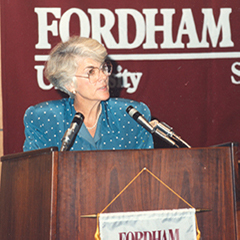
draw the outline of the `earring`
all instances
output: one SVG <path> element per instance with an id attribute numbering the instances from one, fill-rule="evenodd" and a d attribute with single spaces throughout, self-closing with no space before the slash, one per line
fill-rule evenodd
<path id="1" fill-rule="evenodd" d="M 76 94 L 76 90 L 73 90 L 72 92 L 75 96 Z"/>

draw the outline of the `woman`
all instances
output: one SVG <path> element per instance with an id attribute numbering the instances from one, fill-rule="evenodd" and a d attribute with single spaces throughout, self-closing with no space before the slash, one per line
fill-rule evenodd
<path id="1" fill-rule="evenodd" d="M 25 140 L 23 150 L 27 151 L 54 146 L 61 147 L 61 140 L 65 132 L 69 127 L 76 112 L 81 112 L 84 116 L 84 121 L 72 147 L 70 150 L 75 150 L 122 149 L 132 149 L 153 148 L 153 143 L 152 136 L 134 121 L 126 112 L 126 108 L 131 105 L 144 115 L 150 121 L 150 112 L 148 108 L 145 104 L 123 99 L 114 99 L 110 98 L 109 89 L 109 77 L 112 71 L 112 66 L 110 62 L 106 61 L 107 55 L 106 49 L 100 43 L 93 39 L 78 37 L 72 37 L 67 42 L 58 44 L 51 52 L 47 64 L 45 72 L 46 78 L 58 89 L 68 94 L 70 98 L 46 102 L 28 108 L 24 116 L 25 134 Z"/>

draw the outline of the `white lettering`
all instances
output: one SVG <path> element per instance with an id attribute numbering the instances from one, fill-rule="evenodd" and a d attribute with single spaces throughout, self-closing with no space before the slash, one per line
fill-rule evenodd
<path id="1" fill-rule="evenodd" d="M 191 9 L 183 9 L 182 12 L 182 16 L 180 24 L 178 31 L 177 39 L 175 45 L 176 48 L 184 48 L 184 44 L 182 42 L 182 36 L 184 35 L 188 35 L 189 39 L 189 43 L 187 43 L 187 47 L 190 48 L 195 48 L 199 47 L 200 42 L 199 42 L 196 30 L 195 24 L 192 13 Z"/>
<path id="2" fill-rule="evenodd" d="M 137 89 L 141 79 L 142 75 L 142 73 L 140 72 L 133 73 L 128 71 L 129 70 L 125 69 L 122 72 L 122 67 L 119 65 L 118 64 L 117 69 L 118 73 L 113 75 L 110 80 L 109 84 L 111 88 L 124 88 L 128 89 L 125 91 L 130 94 L 134 93 Z M 39 87 L 44 90 L 48 90 L 52 89 L 53 85 L 50 83 L 47 85 L 44 81 L 43 70 L 44 72 L 44 65 L 35 65 L 34 67 L 37 71 L 37 82 Z"/>
<path id="3" fill-rule="evenodd" d="M 172 17 L 176 10 L 172 9 L 161 9 L 160 12 L 163 16 L 163 25 L 156 26 L 155 23 L 155 17 L 158 11 L 157 9 L 143 9 L 143 13 L 145 14 L 146 18 L 146 41 L 143 45 L 144 50 L 145 49 L 155 49 L 159 47 L 155 41 L 155 32 L 158 31 L 163 31 L 163 43 L 160 45 L 162 49 L 166 48 L 174 48 L 175 46 L 173 42 L 172 31 Z"/>
<path id="4" fill-rule="evenodd" d="M 231 47 L 235 46 L 231 39 L 231 30 L 229 17 L 231 12 L 232 12 L 232 9 L 228 8 L 222 8 L 224 9 L 220 9 L 220 14 L 217 26 L 216 25 L 213 14 L 213 10 L 211 9 L 202 9 L 202 13 L 204 14 L 204 21 L 202 31 L 202 41 L 203 47 L 209 47 L 209 43 L 207 41 L 207 29 L 212 43 L 213 48 L 214 47 L 218 46 L 217 45 L 221 29 L 222 29 L 222 40 L 219 44 L 220 47 Z"/>
<path id="5" fill-rule="evenodd" d="M 88 9 L 88 11 L 91 15 L 92 23 L 92 37 L 100 42 L 101 42 L 101 37 L 102 37 L 106 45 L 106 47 L 110 49 L 114 48 L 118 49 L 118 45 L 115 40 L 111 32 L 111 30 L 115 23 L 115 19 L 114 15 L 110 10 L 106 9 Z M 102 26 L 101 23 L 101 16 L 103 16 L 104 17 L 105 25 Z"/>
<path id="6" fill-rule="evenodd" d="M 240 84 L 240 62 L 236 62 L 233 64 L 232 65 L 231 69 L 233 74 L 235 74 L 238 78 L 239 76 L 239 80 L 236 80 L 234 76 L 232 74 L 231 79 L 232 83 L 238 85 Z"/>
<path id="7" fill-rule="evenodd" d="M 122 80 L 122 84 L 121 87 L 123 88 L 127 88 L 126 92 L 130 94 L 135 92 L 137 89 L 141 79 L 142 75 L 142 73 L 140 72 L 133 73 L 128 71 L 127 69 L 124 69 L 122 73 L 122 66 L 118 65 L 117 68 L 118 73 L 113 75 L 115 76 L 114 77 Z M 130 79 L 130 83 L 129 81 Z"/>
<path id="8" fill-rule="evenodd" d="M 188 48 L 209 48 L 208 34 L 212 45 L 215 48 L 219 44 L 220 47 L 233 47 L 234 45 L 231 38 L 230 15 L 232 8 L 221 8 L 218 20 L 216 25 L 213 13 L 213 9 L 202 9 L 203 16 L 202 37 L 201 41 L 199 41 L 193 14 L 191 9 L 182 9 L 182 14 L 178 29 L 176 43 L 173 39 L 173 24 L 176 26 L 176 22 L 173 23 L 173 15 L 175 14 L 175 9 L 160 9 L 160 13 L 163 18 L 163 25 L 156 25 L 155 19 L 158 13 L 158 9 L 143 9 L 141 13 L 134 9 L 116 9 L 115 14 L 108 9 L 88 9 L 88 12 L 91 16 L 91 23 L 87 15 L 83 10 L 76 8 L 72 8 L 68 10 L 61 16 L 61 8 L 35 8 L 38 18 L 38 42 L 35 47 L 38 49 L 48 49 L 52 47 L 48 40 L 49 31 L 54 37 L 59 35 L 63 41 L 67 40 L 70 35 L 70 20 L 72 15 L 75 14 L 79 17 L 80 27 L 80 35 L 86 37 L 90 36 L 100 42 L 103 40 L 108 49 L 133 49 L 141 46 L 145 49 L 158 49 L 157 37 L 155 36 L 156 32 L 162 32 L 163 36 L 163 41 L 158 43 L 161 49 L 169 49 L 184 48 L 183 36 L 185 35 L 190 39 L 186 46 Z M 129 31 L 128 27 L 130 17 L 134 20 L 136 32 L 130 34 L 134 35 L 134 39 L 130 44 L 129 37 Z M 112 31 L 118 21 L 118 36 L 114 38 Z M 54 20 L 49 25 L 49 15 L 51 14 L 60 21 Z M 223 37 L 219 43 L 220 34 Z M 145 20 L 142 14 L 142 12 L 145 16 Z M 118 42 L 114 39 L 119 39 Z"/>
<path id="9" fill-rule="evenodd" d="M 117 68 L 118 73 L 113 76 L 116 78 L 122 79 L 122 83 L 121 87 L 125 88 L 129 88 L 131 85 L 132 84 L 128 83 L 128 70 L 126 69 L 122 72 L 121 73 L 122 69 L 122 66 L 118 65 Z"/>
<path id="10" fill-rule="evenodd" d="M 41 89 L 45 90 L 49 90 L 54 86 L 51 83 L 48 85 L 45 84 L 43 74 L 44 66 L 40 65 L 37 65 L 33 67 L 37 70 L 37 79 L 38 85 Z"/>
<path id="11" fill-rule="evenodd" d="M 72 15 L 72 14 L 76 14 L 79 17 L 80 29 L 81 30 L 80 35 L 83 37 L 89 37 L 90 35 L 90 25 L 89 20 L 85 12 L 80 9 L 74 8 L 72 8 L 68 10 L 62 15 L 60 22 L 59 30 L 62 41 L 66 41 L 69 39 L 70 35 L 70 19 Z"/>
<path id="12" fill-rule="evenodd" d="M 134 9 L 125 8 L 117 9 L 113 12 L 108 9 L 88 9 L 89 16 L 83 10 L 76 8 L 70 8 L 61 15 L 61 7 L 50 8 L 40 8 L 38 7 L 33 10 L 37 14 L 38 24 L 38 41 L 34 48 L 39 49 L 49 49 L 52 47 L 49 41 L 49 36 L 56 36 L 60 37 L 62 41 L 67 41 L 71 33 L 71 24 L 74 24 L 71 18 L 75 13 L 79 19 L 79 35 L 86 37 L 91 37 L 105 44 L 107 49 L 134 49 L 138 48 L 147 49 L 159 49 L 210 48 L 210 43 L 213 48 L 220 47 L 220 48 L 233 47 L 234 45 L 231 39 L 231 27 L 230 20 L 231 8 L 221 8 L 219 12 L 219 18 L 214 18 L 213 9 L 205 8 L 201 9 L 203 17 L 202 23 L 202 36 L 198 36 L 195 20 L 192 10 L 189 8 L 182 9 L 179 23 L 173 20 L 180 17 L 174 18 L 176 12 L 174 8 L 164 9 L 142 9 L 142 13 Z M 239 53 L 235 52 L 230 53 L 226 52 L 210 52 L 194 54 L 195 53 L 172 53 L 172 55 L 167 53 L 161 53 L 159 50 L 154 53 L 129 53 L 111 54 L 116 57 L 112 60 L 151 60 L 170 59 L 174 56 L 174 59 L 219 58 L 239 57 Z M 114 77 L 122 80 L 122 87 L 127 89 L 127 93 L 134 93 L 138 87 L 142 76 L 142 72 L 130 72 L 126 69 L 123 70 L 121 66 L 118 66 L 118 72 Z M 44 66 L 38 65 L 34 67 L 37 71 L 37 79 L 39 87 L 45 90 L 51 89 L 53 85 L 44 83 L 43 72 Z M 239 62 L 232 65 L 232 74 L 231 79 L 233 84 L 240 84 L 240 80 L 236 80 L 240 75 Z M 162 24 L 158 24 L 159 17 L 162 17 Z M 155 35 L 160 32 L 162 36 L 162 39 Z M 175 28 L 172 26 L 177 26 L 177 33 L 173 33 Z M 134 23 L 133 28 L 129 29 L 129 25 Z M 188 42 L 186 42 L 186 37 L 188 37 Z M 44 60 L 34 60 L 38 62 Z M 172 36 L 176 35 L 176 39 Z"/>
<path id="13" fill-rule="evenodd" d="M 119 48 L 129 49 L 133 49 L 139 47 L 142 43 L 145 37 L 145 23 L 142 14 L 137 11 L 138 10 L 130 9 L 116 9 L 116 11 L 115 11 L 118 16 L 119 41 Z M 133 17 L 135 23 L 136 29 L 135 38 L 133 42 L 129 43 L 128 37 L 129 33 L 128 28 L 128 15 Z"/>
<path id="14" fill-rule="evenodd" d="M 139 84 L 140 80 L 142 76 L 142 73 L 140 72 L 136 72 L 138 73 L 128 73 L 130 74 L 130 78 L 133 85 L 133 86 L 132 88 L 128 88 L 127 93 L 134 93 L 136 91 Z"/>
<path id="15" fill-rule="evenodd" d="M 35 45 L 36 49 L 49 49 L 51 48 L 51 44 L 49 44 L 48 39 L 48 32 L 52 32 L 53 36 L 57 36 L 58 34 L 58 28 L 57 21 L 55 20 L 53 20 L 51 25 L 48 25 L 48 13 L 50 13 L 54 15 L 54 17 L 59 18 L 61 17 L 61 9 L 59 8 L 36 8 L 33 10 L 37 13 L 38 17 L 38 43 Z"/>

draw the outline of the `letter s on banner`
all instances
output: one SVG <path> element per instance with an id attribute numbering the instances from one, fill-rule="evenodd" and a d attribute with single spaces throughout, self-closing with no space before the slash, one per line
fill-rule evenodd
<path id="1" fill-rule="evenodd" d="M 240 62 L 235 62 L 234 64 L 233 62 L 231 69 L 233 74 L 238 75 L 236 76 L 240 77 Z M 231 81 L 232 83 L 237 85 L 240 84 L 240 78 L 238 82 L 232 74 L 231 79 Z"/>

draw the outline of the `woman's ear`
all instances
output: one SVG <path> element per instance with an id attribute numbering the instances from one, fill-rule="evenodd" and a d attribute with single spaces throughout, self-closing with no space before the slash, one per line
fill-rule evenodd
<path id="1" fill-rule="evenodd" d="M 75 95 L 76 93 L 76 86 L 75 85 L 76 77 L 74 76 L 72 81 L 71 82 L 71 83 L 66 84 L 65 87 L 67 90 Z"/>

